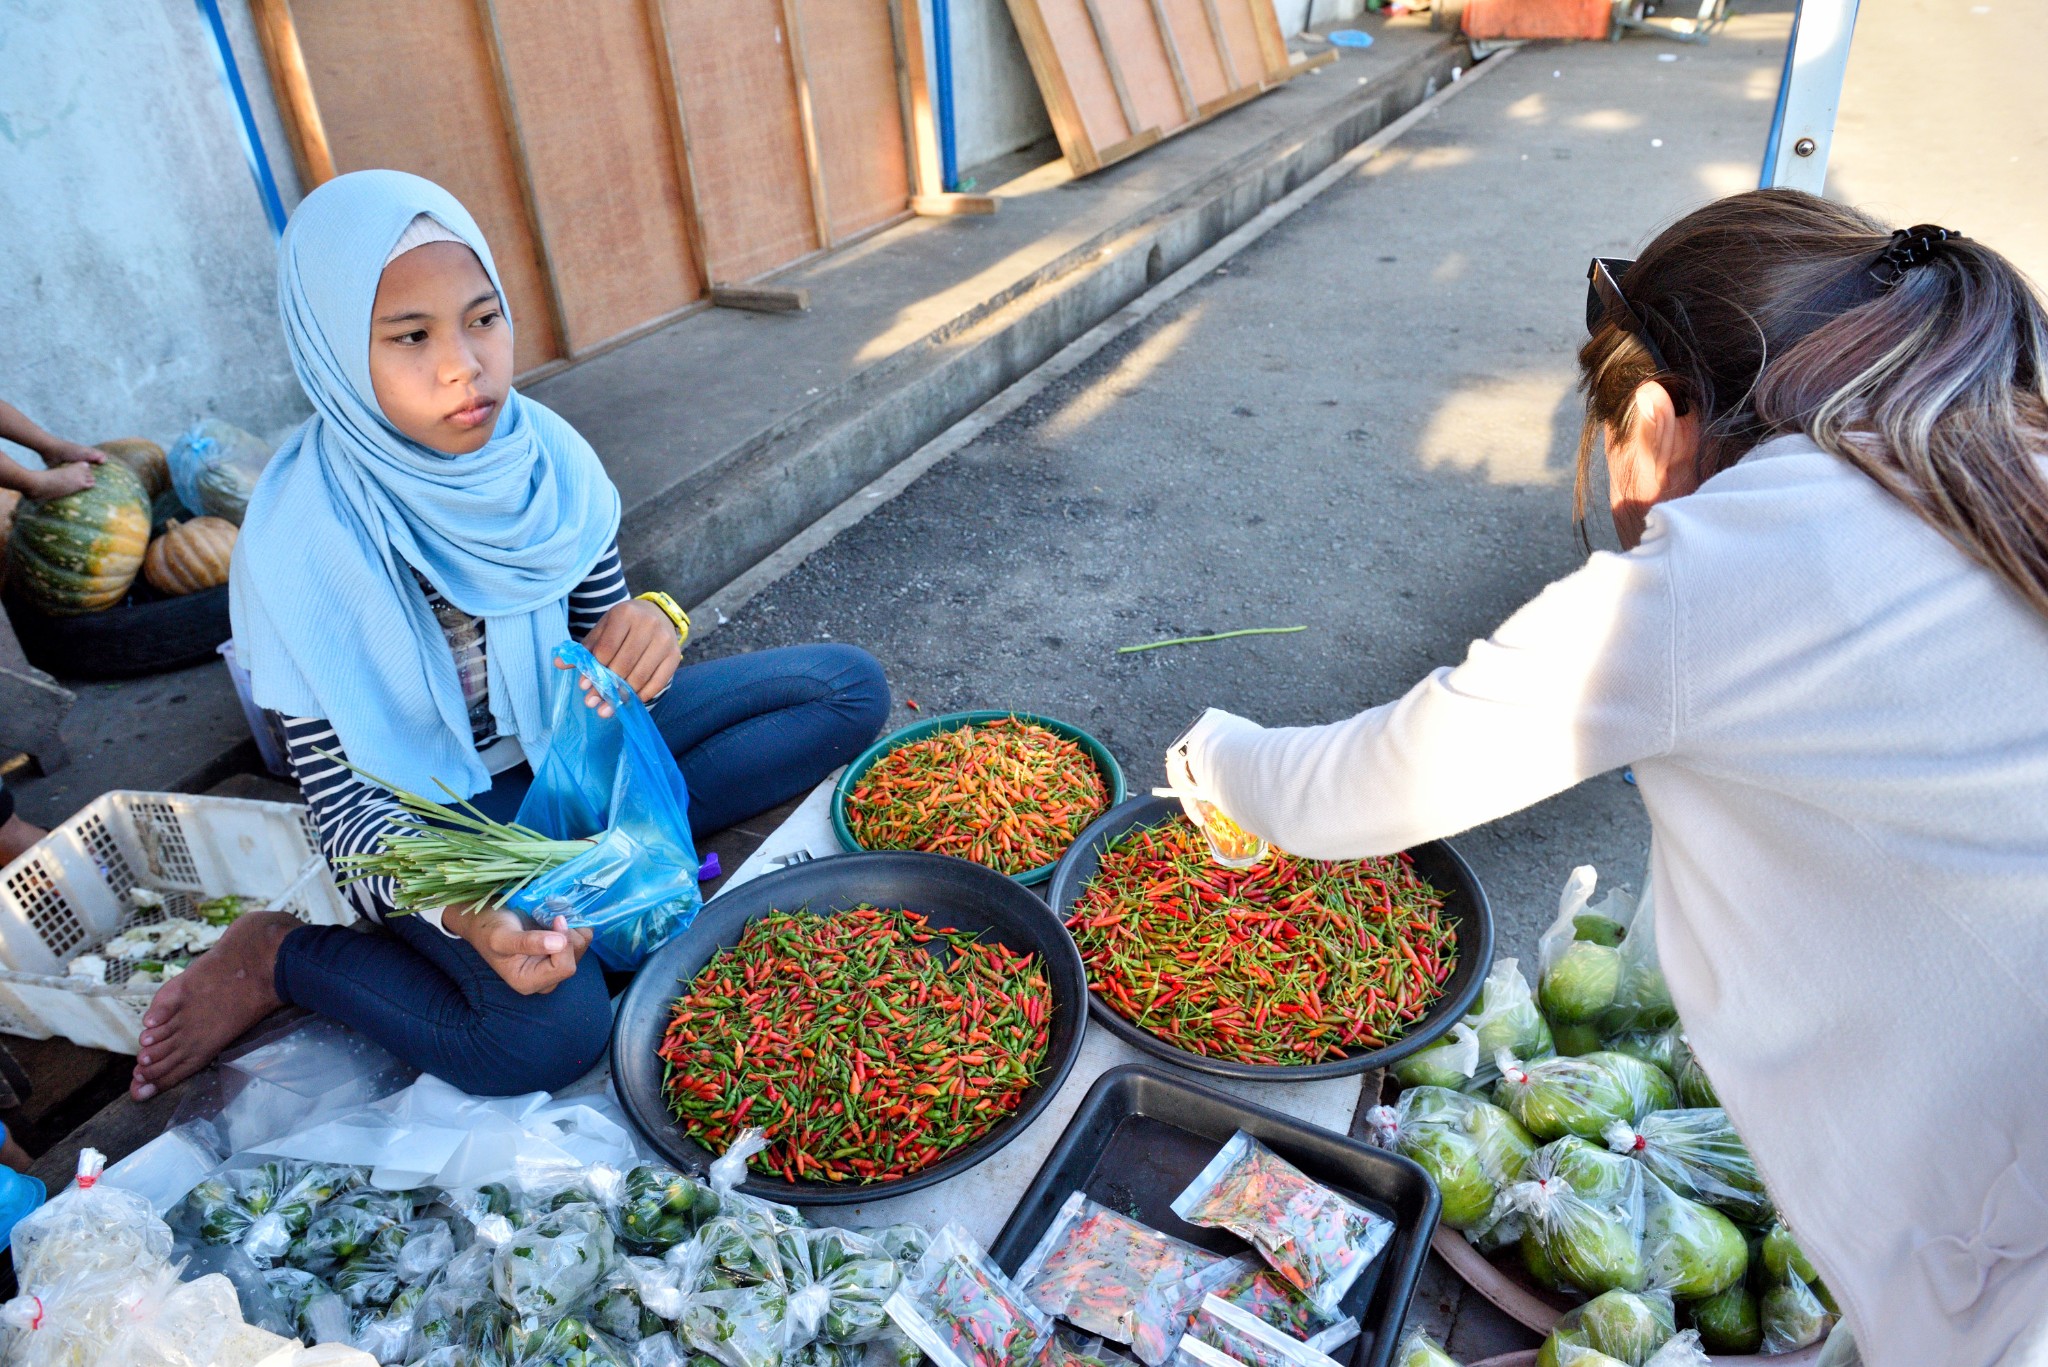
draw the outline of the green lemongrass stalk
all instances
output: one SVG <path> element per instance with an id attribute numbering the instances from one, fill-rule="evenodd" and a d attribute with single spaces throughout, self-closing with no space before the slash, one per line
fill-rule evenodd
<path id="1" fill-rule="evenodd" d="M 1183 637 L 1121 647 L 1117 648 L 1116 653 L 1135 653 L 1176 646 L 1206 643 L 1251 636 L 1292 634 L 1308 630 L 1306 625 L 1242 629 L 1211 634 Z"/>
<path id="2" fill-rule="evenodd" d="M 431 908 L 473 905 L 481 909 L 498 909 L 536 877 L 591 848 L 590 840 L 553 840 L 523 825 L 493 821 L 438 779 L 434 780 L 451 801 L 447 806 L 390 783 L 327 751 L 322 754 L 390 792 L 404 809 L 395 828 L 380 837 L 381 849 L 370 853 L 342 856 L 336 861 L 343 888 L 367 878 L 388 877 L 395 883 L 393 914 L 408 914 Z"/>

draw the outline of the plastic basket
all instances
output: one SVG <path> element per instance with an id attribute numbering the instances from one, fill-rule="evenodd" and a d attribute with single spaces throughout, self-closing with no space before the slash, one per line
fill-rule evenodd
<path id="1" fill-rule="evenodd" d="M 250 677 L 237 661 L 234 642 L 231 638 L 215 648 L 225 663 L 239 704 L 265 767 L 275 776 L 288 780 L 293 778 L 288 746 L 282 724 L 276 715 L 255 703 Z"/>
<path id="2" fill-rule="evenodd" d="M 198 902 L 231 894 L 248 898 L 261 909 L 286 911 L 311 924 L 346 924 L 356 919 L 323 861 L 308 809 L 296 805 L 242 799 L 115 790 L 97 798 L 0 871 L 0 1032 L 34 1038 L 63 1037 L 83 1046 L 130 1054 L 137 1052 L 141 1018 L 156 985 L 129 986 L 130 965 L 109 960 L 106 984 L 66 975 L 71 959 L 95 951 L 126 928 L 178 918 L 194 920 Z M 162 908 L 137 909 L 128 901 L 129 890 L 140 887 L 163 895 Z"/>

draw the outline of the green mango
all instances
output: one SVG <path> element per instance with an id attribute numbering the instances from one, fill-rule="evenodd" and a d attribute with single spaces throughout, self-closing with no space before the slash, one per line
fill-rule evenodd
<path id="1" fill-rule="evenodd" d="M 1573 920 L 1573 938 L 1607 947 L 1618 947 L 1626 934 L 1626 927 L 1618 921 L 1599 912 L 1580 912 Z"/>
<path id="2" fill-rule="evenodd" d="M 1566 1136 L 1545 1147 L 1542 1168 L 1563 1178 L 1580 1197 L 1596 1205 L 1610 1207 L 1627 1199 L 1638 1187 L 1641 1179 L 1631 1159 L 1573 1136 Z"/>
<path id="3" fill-rule="evenodd" d="M 1691 1325 L 1700 1335 L 1702 1347 L 1713 1355 L 1747 1355 L 1757 1353 L 1762 1337 L 1758 1299 L 1745 1285 L 1737 1284 L 1716 1295 L 1693 1303 L 1689 1310 Z"/>
<path id="4" fill-rule="evenodd" d="M 1468 1135 L 1434 1127 L 1402 1135 L 1400 1152 L 1422 1166 L 1436 1182 L 1442 1197 L 1442 1222 L 1460 1231 L 1480 1224 L 1490 1215 L 1498 1187 L 1487 1173 L 1476 1145 Z"/>
<path id="5" fill-rule="evenodd" d="M 1543 1014 L 1553 1026 L 1593 1022 L 1612 1006 L 1621 975 L 1621 958 L 1619 950 L 1589 941 L 1574 940 L 1540 978 L 1537 997 Z"/>
<path id="6" fill-rule="evenodd" d="M 1643 1246 L 1648 1283 L 1682 1299 L 1706 1298 L 1741 1284 L 1747 1270 L 1748 1250 L 1740 1231 L 1720 1211 L 1672 1193 L 1666 1187 L 1647 1202 Z"/>
<path id="7" fill-rule="evenodd" d="M 1487 1173 L 1500 1185 L 1521 1180 L 1536 1147 L 1533 1137 L 1520 1123 L 1498 1106 L 1481 1102 L 1465 1118 L 1465 1130 L 1472 1138 Z"/>
<path id="8" fill-rule="evenodd" d="M 1762 1246 L 1762 1255 L 1766 1270 L 1772 1280 L 1782 1282 L 1792 1275 L 1809 1284 L 1819 1281 L 1817 1270 L 1796 1243 L 1790 1230 L 1781 1222 L 1774 1222 L 1766 1232 Z"/>
<path id="9" fill-rule="evenodd" d="M 1570 1057 L 1578 1057 L 1596 1052 L 1604 1048 L 1598 1029 L 1591 1024 L 1575 1023 L 1559 1023 L 1553 1030 L 1555 1047 L 1558 1054 Z"/>
<path id="10" fill-rule="evenodd" d="M 1646 1296 L 1624 1290 L 1611 1290 L 1596 1297 L 1577 1309 L 1579 1331 L 1584 1335 L 1587 1345 L 1635 1367 L 1640 1367 L 1676 1330 L 1671 1304 L 1662 1296 Z"/>

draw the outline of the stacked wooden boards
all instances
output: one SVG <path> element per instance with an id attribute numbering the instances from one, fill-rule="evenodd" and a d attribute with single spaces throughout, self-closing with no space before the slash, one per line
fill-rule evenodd
<path id="1" fill-rule="evenodd" d="M 929 128 L 916 0 L 514 0 L 250 0 L 305 187 L 352 169 L 395 166 L 440 182 L 467 205 L 491 241 L 516 324 L 517 366 L 528 376 L 657 326 L 709 301 L 799 300 L 797 291 L 731 289 L 909 215 L 915 193 L 935 191 L 916 132 Z"/>
<path id="2" fill-rule="evenodd" d="M 1291 61 L 1271 0 L 1007 0 L 1064 155 L 1076 175 L 1085 175 L 1129 156 L 1262 93 L 1335 55 L 1308 62 Z"/>

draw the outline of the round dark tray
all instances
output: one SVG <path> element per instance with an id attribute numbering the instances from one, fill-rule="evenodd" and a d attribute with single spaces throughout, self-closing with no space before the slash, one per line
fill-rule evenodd
<path id="1" fill-rule="evenodd" d="M 689 930 L 654 954 L 642 967 L 620 1005 L 611 1046 L 612 1072 L 623 1107 L 634 1126 L 655 1150 L 680 1168 L 701 1172 L 715 1155 L 689 1138 L 671 1118 L 662 1090 L 663 1068 L 655 1053 L 668 1026 L 671 1004 L 682 988 L 719 950 L 737 942 L 750 921 L 772 910 L 808 909 L 826 915 L 866 904 L 915 911 L 942 927 L 978 931 L 1011 949 L 1037 953 L 1044 958 L 1054 1001 L 1044 1070 L 1015 1113 L 972 1146 L 906 1178 L 872 1183 L 792 1183 L 751 1173 L 740 1189 L 750 1194 L 799 1206 L 859 1203 L 918 1190 L 974 1167 L 1023 1132 L 1051 1100 L 1076 1061 L 1086 1026 L 1086 979 L 1080 955 L 1062 924 L 1035 894 L 1001 874 L 963 859 L 915 852 L 881 852 L 842 855 L 800 864 L 754 880 L 708 901 Z"/>
<path id="2" fill-rule="evenodd" d="M 1477 1000 L 1492 959 L 1493 928 L 1489 904 L 1475 873 L 1447 842 L 1432 841 L 1408 851 L 1416 870 L 1445 896 L 1444 914 L 1458 929 L 1458 961 L 1442 995 L 1400 1039 L 1381 1048 L 1315 1064 L 1293 1065 L 1249 1064 L 1204 1056 L 1174 1046 L 1120 1016 L 1100 995 L 1090 992 L 1090 1009 L 1096 1021 L 1126 1042 L 1168 1063 L 1198 1073 L 1255 1081 L 1304 1081 L 1357 1074 L 1388 1065 L 1419 1050 L 1449 1031 Z M 1174 798 L 1136 797 L 1110 810 L 1083 832 L 1057 867 L 1046 898 L 1062 924 L 1086 883 L 1096 873 L 1103 848 L 1132 828 L 1159 824 L 1181 813 Z"/>

